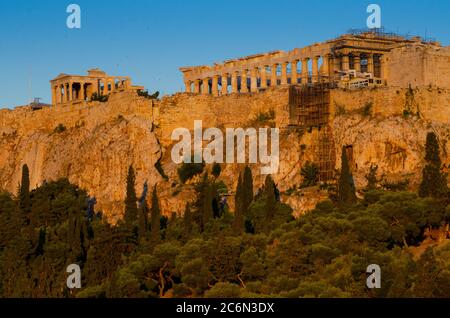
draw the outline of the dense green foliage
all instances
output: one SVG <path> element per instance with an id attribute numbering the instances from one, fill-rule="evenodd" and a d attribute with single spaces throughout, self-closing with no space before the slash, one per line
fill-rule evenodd
<path id="1" fill-rule="evenodd" d="M 205 172 L 195 186 L 196 197 L 192 204 L 186 204 L 184 216 L 161 217 L 157 186 L 146 200 L 146 184 L 141 198 L 136 195 L 134 170 L 130 166 L 127 180 L 124 219 L 113 227 L 102 218 L 101 212 L 93 213 L 87 193 L 64 179 L 44 184 L 30 192 L 28 167 L 24 166 L 22 179 L 17 195 L 0 192 L 0 297 L 7 297 L 450 297 L 450 243 L 423 244 L 428 232 L 448 229 L 450 210 L 448 191 L 421 196 L 413 192 L 379 190 L 374 180 L 361 199 L 357 199 L 344 149 L 338 195 L 335 203 L 329 200 L 321 202 L 310 212 L 297 219 L 292 218 L 292 208 L 280 202 L 280 194 L 271 176 L 267 176 L 263 187 L 253 193 L 253 176 L 248 167 L 240 174 L 236 191 L 235 212 L 231 213 L 226 201 L 227 191 L 223 183 Z M 70 290 L 66 287 L 67 265 L 77 263 L 82 268 L 82 289 Z M 382 288 L 368 290 L 366 283 L 368 264 L 379 264 L 382 270 Z M 429 162 L 436 162 L 436 158 L 428 154 Z M 369 179 L 375 177 L 375 169 Z"/>

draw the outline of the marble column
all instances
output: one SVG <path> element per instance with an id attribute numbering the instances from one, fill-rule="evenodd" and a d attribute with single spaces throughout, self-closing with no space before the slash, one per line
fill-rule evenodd
<path id="1" fill-rule="evenodd" d="M 257 68 L 252 68 L 250 71 L 251 82 L 251 86 L 250 88 L 251 92 L 257 92 L 258 89 L 257 84 Z"/>
<path id="2" fill-rule="evenodd" d="M 218 81 L 219 77 L 218 75 L 214 75 L 212 81 L 212 89 L 211 89 L 213 97 L 214 96 L 219 96 L 218 85 Z"/>
<path id="3" fill-rule="evenodd" d="M 59 98 L 58 103 L 64 103 L 65 94 L 66 94 L 65 88 L 64 84 L 60 84 L 58 85 L 59 89 L 58 90 L 59 94 Z M 63 93 L 63 89 L 64 91 L 64 96 Z"/>
<path id="4" fill-rule="evenodd" d="M 84 87 L 85 83 L 83 82 L 81 82 L 80 85 L 80 94 L 79 99 L 84 101 L 85 99 L 85 85 Z"/>
<path id="5" fill-rule="evenodd" d="M 201 80 L 197 79 L 195 80 L 194 81 L 194 93 L 199 94 L 200 92 L 200 81 Z"/>
<path id="6" fill-rule="evenodd" d="M 360 54 L 358 53 L 354 53 L 353 56 L 353 60 L 354 68 L 356 71 L 357 72 L 361 72 L 361 61 Z"/>
<path id="7" fill-rule="evenodd" d="M 262 66 L 264 67 L 261 67 L 260 73 L 261 83 L 261 88 L 267 88 L 267 66 Z"/>
<path id="8" fill-rule="evenodd" d="M 388 72 L 386 56 L 385 55 L 381 55 L 379 58 L 380 64 L 380 78 L 387 80 L 388 76 L 389 76 Z"/>
<path id="9" fill-rule="evenodd" d="M 367 72 L 372 74 L 373 76 L 374 72 L 374 67 L 373 54 L 369 54 L 371 53 L 367 54 Z"/>
<path id="10" fill-rule="evenodd" d="M 325 54 L 327 55 L 323 56 L 322 72 L 322 76 L 329 77 L 330 75 L 330 56 L 329 54 Z"/>
<path id="11" fill-rule="evenodd" d="M 238 84 L 237 71 L 233 71 L 232 74 L 231 79 L 232 93 L 238 93 Z"/>
<path id="12" fill-rule="evenodd" d="M 108 84 L 108 79 L 105 78 L 104 81 L 104 90 L 103 95 L 108 95 L 109 91 Z"/>
<path id="13" fill-rule="evenodd" d="M 299 61 L 295 60 L 291 62 L 291 84 L 297 84 L 298 80 L 297 66 L 298 62 Z"/>
<path id="14" fill-rule="evenodd" d="M 277 80 L 277 70 L 278 64 L 273 64 L 271 67 L 271 82 L 270 86 L 273 87 L 278 85 Z"/>
<path id="15" fill-rule="evenodd" d="M 185 82 L 185 92 L 187 93 L 191 93 L 191 81 L 187 80 Z"/>
<path id="16" fill-rule="evenodd" d="M 312 66 L 312 82 L 316 83 L 317 82 L 319 81 L 319 69 L 318 64 L 320 56 L 315 56 L 313 57 Z"/>
<path id="17" fill-rule="evenodd" d="M 204 78 L 202 81 L 202 94 L 204 95 L 208 95 L 209 93 L 209 78 Z"/>
<path id="18" fill-rule="evenodd" d="M 342 55 L 342 71 L 348 71 L 349 69 L 349 56 L 347 55 Z"/>
<path id="19" fill-rule="evenodd" d="M 246 93 L 248 92 L 247 81 L 247 70 L 243 70 L 241 73 L 241 88 L 240 92 L 242 93 Z"/>
<path id="20" fill-rule="evenodd" d="M 72 95 L 71 89 L 71 85 L 72 87 L 71 83 L 66 83 L 66 93 L 67 91 L 66 98 L 66 102 L 70 102 L 71 100 L 71 93 Z"/>
<path id="21" fill-rule="evenodd" d="M 221 78 L 221 83 L 222 85 L 221 90 L 221 94 L 224 95 L 228 94 L 228 74 L 223 74 Z"/>
<path id="22" fill-rule="evenodd" d="M 52 91 L 52 105 L 55 105 L 56 103 L 56 87 L 52 85 L 51 87 Z"/>
<path id="23" fill-rule="evenodd" d="M 59 103 L 58 94 L 59 85 L 55 85 L 57 86 L 54 86 L 54 91 L 55 97 L 53 105 L 55 105 Z"/>
<path id="24" fill-rule="evenodd" d="M 335 75 L 335 71 L 337 70 L 337 62 L 336 58 L 332 55 L 330 53 L 330 57 L 329 60 L 328 60 L 330 64 L 329 63 L 330 72 L 330 76 L 332 79 Z"/>
<path id="25" fill-rule="evenodd" d="M 287 68 L 288 62 L 283 62 L 281 68 L 281 85 L 286 85 L 288 84 L 287 77 Z"/>
<path id="26" fill-rule="evenodd" d="M 304 84 L 308 83 L 309 72 L 308 69 L 308 64 L 309 58 L 303 58 L 302 61 L 302 84 Z"/>

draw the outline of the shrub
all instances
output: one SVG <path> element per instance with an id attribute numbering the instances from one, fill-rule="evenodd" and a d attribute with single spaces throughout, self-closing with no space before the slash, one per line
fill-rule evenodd
<path id="1" fill-rule="evenodd" d="M 368 102 L 363 106 L 362 111 L 362 115 L 365 117 L 367 117 L 371 115 L 372 113 L 373 104 L 372 102 Z"/>
<path id="2" fill-rule="evenodd" d="M 214 163 L 212 168 L 212 172 L 211 172 L 214 177 L 218 178 L 220 176 L 221 172 L 221 168 L 220 164 L 216 163 Z"/>
<path id="3" fill-rule="evenodd" d="M 228 189 L 226 185 L 223 181 L 220 181 L 215 184 L 216 189 L 218 194 L 223 195 L 229 194 L 228 193 Z"/>
<path id="4" fill-rule="evenodd" d="M 302 168 L 301 170 L 301 174 L 304 179 L 303 180 L 301 187 L 308 187 L 316 185 L 318 181 L 319 173 L 319 169 L 317 165 L 308 161 Z"/>
<path id="5" fill-rule="evenodd" d="M 257 118 L 256 116 L 256 121 L 262 123 L 264 123 L 275 119 L 275 114 L 274 110 L 271 110 L 267 112 L 262 112 L 258 113 Z"/>
<path id="6" fill-rule="evenodd" d="M 55 126 L 54 133 L 62 133 L 66 131 L 67 130 L 65 126 L 64 125 L 60 123 L 56 128 Z"/>
<path id="7" fill-rule="evenodd" d="M 107 95 L 100 95 L 97 93 L 93 93 L 91 99 L 91 101 L 106 102 L 108 101 L 109 96 Z"/>
<path id="8" fill-rule="evenodd" d="M 183 162 L 181 166 L 177 170 L 179 178 L 182 183 L 184 183 L 196 175 L 201 174 L 203 171 L 205 166 L 204 162 L 200 163 L 185 163 Z"/>
<path id="9" fill-rule="evenodd" d="M 337 103 L 335 103 L 335 108 L 336 116 L 343 115 L 347 114 L 346 113 L 346 111 L 345 106 Z"/>
<path id="10" fill-rule="evenodd" d="M 148 99 L 158 99 L 160 93 L 157 90 L 155 93 L 151 94 L 149 94 L 147 90 L 138 90 L 137 92 L 138 96 L 144 97 Z"/>
<path id="11" fill-rule="evenodd" d="M 390 191 L 405 191 L 408 189 L 409 183 L 409 179 L 405 179 L 407 180 L 404 180 L 396 182 L 391 182 L 385 181 L 382 185 L 383 189 Z"/>

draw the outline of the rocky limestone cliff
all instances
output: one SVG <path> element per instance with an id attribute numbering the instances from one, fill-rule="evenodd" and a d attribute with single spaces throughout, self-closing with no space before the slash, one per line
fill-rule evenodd
<path id="1" fill-rule="evenodd" d="M 300 131 L 286 127 L 287 117 L 287 90 L 280 89 L 258 94 L 217 98 L 179 94 L 156 102 L 128 94 L 116 96 L 106 103 L 96 103 L 69 109 L 47 109 L 35 112 L 27 108 L 0 111 L 0 188 L 15 193 L 19 183 L 22 165 L 26 163 L 30 168 L 32 188 L 47 180 L 55 180 L 64 176 L 87 191 L 98 200 L 97 209 L 102 210 L 112 223 L 116 222 L 122 215 L 127 169 L 132 164 L 135 168 L 137 193 L 141 193 L 145 180 L 151 186 L 157 183 L 163 213 L 183 212 L 186 201 L 194 199 L 193 182 L 181 186 L 177 176 L 177 166 L 170 159 L 170 131 L 175 127 L 184 127 L 192 129 L 194 119 L 204 119 L 204 127 L 247 127 L 251 125 L 275 125 L 281 128 L 280 151 L 280 170 L 273 178 L 283 193 L 282 200 L 292 206 L 297 216 L 314 207 L 315 203 L 326 198 L 326 192 L 316 188 L 286 192 L 302 183 L 300 169 L 306 161 L 316 161 L 316 129 L 309 131 Z M 449 122 L 426 120 L 413 116 L 391 115 L 364 116 L 356 113 L 335 115 L 330 123 L 335 146 L 336 168 L 340 166 L 340 152 L 343 145 L 352 146 L 354 175 L 357 187 L 361 188 L 366 185 L 365 176 L 372 164 L 377 164 L 379 177 L 394 182 L 408 178 L 412 189 L 416 189 L 423 165 L 425 135 L 431 129 L 438 134 L 442 150 L 441 156 L 446 166 L 450 166 Z M 244 166 L 239 164 L 223 165 L 220 179 L 224 181 L 232 193 L 235 189 L 239 172 Z M 252 165 L 256 189 L 263 184 L 265 176 L 259 174 L 259 165 Z M 266 122 L 257 122 L 258 114 L 273 109 L 275 116 Z M 164 179 L 154 166 L 159 160 L 168 180 Z M 230 198 L 231 209 L 234 204 Z"/>

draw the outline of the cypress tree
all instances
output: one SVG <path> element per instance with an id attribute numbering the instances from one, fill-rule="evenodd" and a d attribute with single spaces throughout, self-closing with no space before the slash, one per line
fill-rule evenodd
<path id="1" fill-rule="evenodd" d="M 203 197 L 203 218 L 202 216 L 203 222 L 203 226 L 206 226 L 214 215 L 213 206 L 213 186 L 208 183 L 207 182 L 204 189 L 205 193 Z"/>
<path id="2" fill-rule="evenodd" d="M 149 210 L 146 201 L 144 201 L 141 206 L 139 210 L 139 215 L 138 222 L 139 220 L 138 231 L 139 239 L 142 240 L 146 240 L 148 237 L 149 228 L 148 225 L 148 214 Z"/>
<path id="3" fill-rule="evenodd" d="M 266 220 L 268 228 L 269 228 L 270 224 L 273 220 L 275 215 L 276 204 L 275 189 L 275 185 L 273 180 L 271 176 L 269 175 L 268 174 L 265 180 L 264 194 L 265 200 L 265 212 Z"/>
<path id="4" fill-rule="evenodd" d="M 243 216 L 244 204 L 244 197 L 245 195 L 244 190 L 243 179 L 241 173 L 239 175 L 235 196 L 235 212 L 233 224 L 233 229 L 236 234 L 241 234 L 244 228 L 244 220 Z"/>
<path id="5" fill-rule="evenodd" d="M 353 204 L 357 201 L 355 185 L 352 174 L 351 174 L 345 147 L 342 148 L 341 167 L 341 172 L 338 184 L 338 202 L 340 206 L 344 206 Z"/>
<path id="6" fill-rule="evenodd" d="M 207 223 L 208 224 L 210 220 L 214 215 L 213 206 L 213 201 L 214 197 L 213 196 L 214 188 L 210 184 L 208 178 L 208 174 L 205 174 L 201 182 L 197 187 L 198 195 L 199 193 L 197 204 L 199 220 L 200 228 L 203 232 Z"/>
<path id="7" fill-rule="evenodd" d="M 19 205 L 22 212 L 25 215 L 30 212 L 31 207 L 30 192 L 30 187 L 29 170 L 28 166 L 25 164 L 22 168 L 22 175 L 19 193 Z"/>
<path id="8" fill-rule="evenodd" d="M 441 165 L 441 160 L 439 154 L 439 146 L 437 138 L 434 132 L 429 132 L 426 138 L 425 153 L 425 159 L 426 163 L 422 173 L 422 181 L 419 187 L 419 197 L 442 197 L 446 193 L 447 187 L 445 177 L 440 171 Z"/>
<path id="9" fill-rule="evenodd" d="M 125 215 L 124 213 L 125 224 L 132 226 L 137 219 L 138 215 L 137 198 L 135 188 L 135 174 L 134 170 L 132 166 L 130 166 L 128 171 L 126 191 L 125 208 Z"/>
<path id="10" fill-rule="evenodd" d="M 183 219 L 183 226 L 184 238 L 187 239 L 189 238 L 192 232 L 193 221 L 191 212 L 191 208 L 189 203 L 186 203 Z"/>
<path id="11" fill-rule="evenodd" d="M 250 206 L 253 200 L 253 179 L 251 170 L 247 165 L 244 171 L 244 172 L 242 188 L 243 192 L 243 215 L 247 215 Z"/>
<path id="12" fill-rule="evenodd" d="M 157 195 L 156 185 L 155 184 L 152 194 L 151 216 L 151 238 L 152 242 L 156 243 L 160 241 L 160 221 L 161 217 L 159 203 Z"/>

